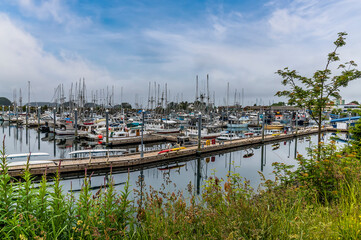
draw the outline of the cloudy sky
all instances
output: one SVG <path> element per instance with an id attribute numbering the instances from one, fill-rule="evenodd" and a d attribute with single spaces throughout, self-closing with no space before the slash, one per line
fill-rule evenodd
<path id="1" fill-rule="evenodd" d="M 123 101 L 146 105 L 149 82 L 160 84 L 161 92 L 166 82 L 170 93 L 170 100 L 184 100 L 193 101 L 195 96 L 195 77 L 199 76 L 199 90 L 205 91 L 206 74 L 209 74 L 211 100 L 215 94 L 216 105 L 224 104 L 228 81 L 230 86 L 230 104 L 234 102 L 234 92 L 244 90 L 244 104 L 267 103 L 281 100 L 273 95 L 282 88 L 280 79 L 274 72 L 287 66 L 308 77 L 316 70 L 324 68 L 327 54 L 333 50 L 333 42 L 341 31 L 347 31 L 347 45 L 340 50 L 341 62 L 352 60 L 361 65 L 361 1 L 357 0 L 294 0 L 260 1 L 248 0 L 236 1 L 204 0 L 200 1 L 194 0 L 171 1 L 161 0 L 109 0 L 105 1 L 65 0 L 1 0 L 0 5 L 0 95 L 13 100 L 14 91 L 22 90 L 23 102 L 27 102 L 27 82 L 31 81 L 31 101 L 53 101 L 54 89 L 62 83 L 68 99 L 70 86 L 81 78 L 85 79 L 89 98 L 90 92 L 115 87 L 115 103 L 120 101 L 120 90 L 123 86 Z M 360 99 L 361 80 L 355 80 L 341 93 L 347 101 Z"/>

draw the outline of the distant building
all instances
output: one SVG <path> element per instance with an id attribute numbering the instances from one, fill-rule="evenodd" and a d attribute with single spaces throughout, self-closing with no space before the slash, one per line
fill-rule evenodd
<path id="1" fill-rule="evenodd" d="M 345 105 L 345 100 L 341 99 L 343 98 L 339 98 L 334 101 L 335 103 L 335 105 Z"/>
<path id="2" fill-rule="evenodd" d="M 353 110 L 357 109 L 360 110 L 360 108 L 361 110 L 360 105 L 353 103 L 350 103 L 346 104 L 341 104 L 336 107 L 337 108 L 341 109 L 343 113 L 344 112 L 347 112 L 349 110 Z"/>

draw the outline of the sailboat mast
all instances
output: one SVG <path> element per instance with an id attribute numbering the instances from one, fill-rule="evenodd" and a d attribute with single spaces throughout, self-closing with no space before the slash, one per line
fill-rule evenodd
<path id="1" fill-rule="evenodd" d="M 198 101 L 198 75 L 196 75 L 196 97 L 195 101 Z"/>
<path id="2" fill-rule="evenodd" d="M 210 100 L 209 89 L 209 74 L 207 74 L 207 107 L 209 107 Z"/>

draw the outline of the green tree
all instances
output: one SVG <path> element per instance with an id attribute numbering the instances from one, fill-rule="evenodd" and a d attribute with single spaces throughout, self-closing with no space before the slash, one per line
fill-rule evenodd
<path id="1" fill-rule="evenodd" d="M 11 102 L 8 98 L 4 97 L 0 97 L 0 105 L 8 106 L 11 105 Z"/>
<path id="2" fill-rule="evenodd" d="M 276 103 L 273 103 L 272 106 L 285 106 L 286 105 L 285 102 L 280 102 Z"/>
<path id="3" fill-rule="evenodd" d="M 358 105 L 359 105 L 359 102 L 355 100 L 350 102 Z"/>
<path id="4" fill-rule="evenodd" d="M 122 108 L 128 109 L 132 109 L 132 108 L 131 104 L 127 103 L 128 102 L 124 102 L 122 103 L 121 104 Z"/>
<path id="5" fill-rule="evenodd" d="M 185 101 L 179 103 L 179 108 L 182 110 L 187 110 L 189 105 L 189 103 L 187 101 L 183 102 Z"/>
<path id="6" fill-rule="evenodd" d="M 283 78 L 282 84 L 288 87 L 288 90 L 278 91 L 275 95 L 280 97 L 283 96 L 288 98 L 288 105 L 295 105 L 310 110 L 311 119 L 315 120 L 318 126 L 318 146 L 320 151 L 322 114 L 331 97 L 336 99 L 341 97 L 339 93 L 341 87 L 346 87 L 350 81 L 357 79 L 361 77 L 361 72 L 355 68 L 357 65 L 353 60 L 339 65 L 340 73 L 337 75 L 331 76 L 330 64 L 339 61 L 340 59 L 337 52 L 338 49 L 346 44 L 345 40 L 346 32 L 340 32 L 336 41 L 334 42 L 335 48 L 332 52 L 328 54 L 327 62 L 325 68 L 322 70 L 317 70 L 312 77 L 305 77 L 300 75 L 294 70 L 289 70 L 287 67 L 282 70 L 275 72 Z"/>

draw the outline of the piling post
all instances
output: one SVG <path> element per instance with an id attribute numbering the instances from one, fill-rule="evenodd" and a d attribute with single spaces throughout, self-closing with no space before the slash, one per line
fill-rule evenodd
<path id="1" fill-rule="evenodd" d="M 37 136 L 38 144 L 38 149 L 39 151 L 41 147 L 40 140 L 40 131 L 38 131 L 38 138 Z M 54 141 L 55 141 L 55 140 L 54 139 Z"/>
<path id="2" fill-rule="evenodd" d="M 109 142 L 109 111 L 107 108 L 105 114 L 106 112 L 106 143 L 108 146 Z"/>
<path id="3" fill-rule="evenodd" d="M 202 116 L 203 115 L 199 114 L 198 125 L 198 151 L 202 150 L 201 149 L 201 130 L 202 120 Z"/>
<path id="4" fill-rule="evenodd" d="M 298 133 L 298 110 L 296 113 L 296 118 L 295 116 L 296 122 L 296 137 Z"/>
<path id="5" fill-rule="evenodd" d="M 262 121 L 262 142 L 264 142 L 264 132 L 265 128 L 264 130 L 265 116 L 265 112 L 263 112 Z"/>
<path id="6" fill-rule="evenodd" d="M 54 132 L 55 134 L 56 122 L 56 107 L 54 107 L 53 112 L 53 118 Z"/>
<path id="7" fill-rule="evenodd" d="M 11 109 L 11 105 L 9 105 L 9 110 L 8 113 L 9 111 L 8 115 L 9 123 L 10 125 L 11 116 L 10 118 Z M 10 129 L 10 128 L 9 127 L 9 129 Z"/>
<path id="8" fill-rule="evenodd" d="M 16 126 L 20 125 L 19 124 L 18 119 L 18 114 L 17 109 L 18 111 L 17 106 L 14 105 L 14 112 L 16 116 Z"/>
<path id="9" fill-rule="evenodd" d="M 261 172 L 263 172 L 264 164 L 264 144 L 262 144 L 261 151 Z"/>
<path id="10" fill-rule="evenodd" d="M 28 121 L 29 115 L 28 117 L 29 113 L 29 106 L 26 106 L 26 128 L 28 128 Z"/>
<path id="11" fill-rule="evenodd" d="M 2 105 L 2 116 L 5 121 L 4 109 L 4 105 Z"/>
<path id="12" fill-rule="evenodd" d="M 40 114 L 41 108 L 39 105 L 38 110 L 38 114 L 37 112 L 38 118 L 38 130 L 40 127 Z M 55 131 L 54 132 L 55 134 Z"/>
<path id="13" fill-rule="evenodd" d="M 77 108 L 75 108 L 74 111 L 74 124 L 75 132 L 75 136 L 76 138 L 78 133 L 77 130 L 77 119 L 78 117 L 77 112 Z"/>
<path id="14" fill-rule="evenodd" d="M 144 110 L 142 110 L 142 118 L 141 133 L 141 152 L 140 157 L 143 158 L 144 156 L 144 151 L 143 140 L 144 134 L 143 136 L 144 132 L 143 134 L 144 130 Z"/>

